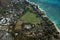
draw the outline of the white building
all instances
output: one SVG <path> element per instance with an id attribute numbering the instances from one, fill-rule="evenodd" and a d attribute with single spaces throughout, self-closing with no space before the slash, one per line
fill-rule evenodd
<path id="1" fill-rule="evenodd" d="M 2 18 L 0 21 L 0 25 L 10 25 L 11 19 L 9 18 Z"/>

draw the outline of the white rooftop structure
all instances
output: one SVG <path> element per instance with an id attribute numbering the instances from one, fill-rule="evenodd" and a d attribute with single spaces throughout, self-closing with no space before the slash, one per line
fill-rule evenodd
<path id="1" fill-rule="evenodd" d="M 29 29 L 31 29 L 31 25 L 25 25 L 24 28 Z"/>
<path id="2" fill-rule="evenodd" d="M 10 25 L 11 19 L 9 18 L 2 18 L 0 21 L 0 25 Z"/>
<path id="3" fill-rule="evenodd" d="M 43 17 L 47 17 L 47 15 L 42 15 Z"/>

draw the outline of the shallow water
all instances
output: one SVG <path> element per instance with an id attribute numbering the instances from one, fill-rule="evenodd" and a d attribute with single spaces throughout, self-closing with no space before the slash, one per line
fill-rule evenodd
<path id="1" fill-rule="evenodd" d="M 60 0 L 28 0 L 35 3 L 38 5 L 40 5 L 38 6 L 44 10 L 44 12 L 46 12 L 46 14 L 53 22 L 54 23 L 58 26 L 58 29 L 60 29 Z"/>

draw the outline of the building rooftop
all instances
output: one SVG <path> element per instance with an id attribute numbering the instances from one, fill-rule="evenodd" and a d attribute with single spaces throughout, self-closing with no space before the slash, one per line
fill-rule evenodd
<path id="1" fill-rule="evenodd" d="M 28 30 L 33 28 L 32 24 L 28 23 L 23 23 L 22 26 L 24 29 L 28 29 Z"/>
<path id="2" fill-rule="evenodd" d="M 10 25 L 10 23 L 11 19 L 9 18 L 2 18 L 0 21 L 0 25 Z"/>

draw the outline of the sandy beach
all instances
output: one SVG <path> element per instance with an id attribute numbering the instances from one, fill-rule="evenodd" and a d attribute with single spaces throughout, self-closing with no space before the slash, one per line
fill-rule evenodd
<path id="1" fill-rule="evenodd" d="M 55 23 L 54 24 L 58 32 L 60 33 L 60 31 Z"/>

